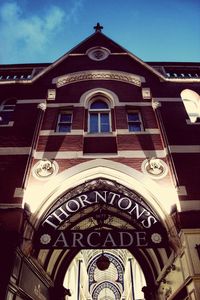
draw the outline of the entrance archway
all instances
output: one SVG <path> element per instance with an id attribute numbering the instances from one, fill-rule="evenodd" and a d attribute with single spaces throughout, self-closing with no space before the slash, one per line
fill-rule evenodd
<path id="1" fill-rule="evenodd" d="M 165 226 L 165 222 L 149 204 L 145 200 L 142 196 L 137 193 L 118 183 L 105 178 L 96 178 L 70 190 L 62 194 L 45 213 L 40 221 L 36 232 L 34 236 L 34 255 L 37 260 L 42 261 L 46 272 L 50 274 L 54 282 L 55 287 L 60 287 L 63 283 L 66 272 L 71 262 L 81 249 L 110 249 L 127 249 L 138 262 L 144 274 L 147 286 L 151 287 L 152 294 L 156 290 L 157 278 L 166 261 L 172 253 L 168 241 L 168 233 Z M 104 288 L 109 286 L 113 293 L 117 295 L 115 299 L 122 296 L 119 289 L 111 282 L 103 282 L 93 290 L 93 297 L 97 297 L 98 293 Z"/>

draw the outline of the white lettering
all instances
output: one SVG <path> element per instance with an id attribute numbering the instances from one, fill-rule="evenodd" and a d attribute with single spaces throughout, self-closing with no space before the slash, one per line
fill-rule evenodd
<path id="1" fill-rule="evenodd" d="M 100 245 L 99 241 L 98 243 L 94 244 L 91 243 L 91 239 L 93 235 L 98 235 L 100 238 L 101 233 L 99 232 L 92 232 L 88 235 L 87 240 L 87 244 L 90 246 L 95 248 L 100 246 Z M 97 240 L 98 242 L 98 239 Z"/>
<path id="2" fill-rule="evenodd" d="M 113 237 L 112 237 L 111 233 L 108 233 L 104 242 L 102 246 L 104 247 L 108 247 L 109 248 L 111 246 L 112 247 L 116 247 L 117 245 L 114 241 Z M 107 246 L 107 242 L 109 244 L 110 242 L 111 245 L 109 246 L 108 244 Z"/>
<path id="3" fill-rule="evenodd" d="M 155 219 L 156 218 L 150 215 L 146 220 L 144 220 L 141 222 L 145 228 L 149 228 L 158 221 Z"/>
<path id="4" fill-rule="evenodd" d="M 124 210 L 128 210 L 131 206 L 132 203 L 130 199 L 125 197 L 122 198 L 118 201 L 118 205 L 120 209 Z"/>
<path id="5" fill-rule="evenodd" d="M 133 243 L 133 236 L 128 232 L 121 232 L 119 233 L 120 235 L 120 246 L 123 247 L 127 247 L 132 245 Z M 129 241 L 125 243 L 124 238 L 125 240 L 125 236 L 129 238 Z"/>
<path id="6" fill-rule="evenodd" d="M 140 206 L 136 203 L 135 202 L 135 206 L 127 213 L 132 214 L 132 213 L 135 209 L 136 215 L 136 219 L 138 219 L 146 212 L 147 212 L 145 208 L 144 210 L 144 207 L 142 212 L 140 212 Z"/>
<path id="7" fill-rule="evenodd" d="M 113 196 L 112 197 L 110 201 L 109 200 L 109 204 L 114 205 L 114 203 L 113 203 L 116 197 L 116 196 L 120 198 L 120 195 L 112 192 L 111 192 L 108 194 Z"/>
<path id="8" fill-rule="evenodd" d="M 80 208 L 80 204 L 77 200 L 73 199 L 69 200 L 66 204 L 66 207 L 69 212 L 75 212 L 79 210 Z"/>
<path id="9" fill-rule="evenodd" d="M 73 240 L 72 247 L 76 247 L 79 246 L 84 247 L 84 246 L 81 241 L 83 238 L 83 234 L 79 232 L 74 232 L 73 235 Z"/>
<path id="10" fill-rule="evenodd" d="M 88 196 L 84 194 L 82 195 L 81 195 L 77 197 L 79 200 L 81 204 L 81 207 L 84 207 L 88 205 L 86 204 L 93 204 L 93 202 L 91 202 L 88 200 Z"/>
<path id="11" fill-rule="evenodd" d="M 137 243 L 137 247 L 138 245 L 139 247 L 142 246 L 147 246 L 148 242 L 147 244 L 146 237 L 146 232 L 136 232 Z"/>
<path id="12" fill-rule="evenodd" d="M 64 247 L 69 247 L 65 238 L 65 236 L 63 232 L 61 232 L 58 237 L 56 241 L 53 246 L 53 247 L 57 248 L 58 244 L 57 246 L 58 243 L 61 248 Z M 60 244 L 61 242 L 61 246 Z"/>
<path id="13" fill-rule="evenodd" d="M 69 215 L 70 214 L 66 214 L 68 213 L 61 207 L 59 208 L 54 212 L 53 211 L 52 216 L 54 216 L 59 222 L 60 223 L 64 221 L 64 219 L 68 217 Z M 64 217 L 64 218 L 61 217 L 65 216 Z M 60 212 L 61 210 L 61 214 Z"/>
<path id="14" fill-rule="evenodd" d="M 59 225 L 56 225 L 49 220 L 49 218 L 52 218 L 52 215 L 51 215 L 47 217 L 46 220 L 42 223 L 43 227 L 45 223 L 49 224 L 51 226 L 56 229 L 58 226 Z"/>
<path id="15" fill-rule="evenodd" d="M 102 202 L 113 206 L 118 208 L 123 211 L 125 211 L 135 219 L 140 221 L 144 228 L 149 228 L 157 222 L 156 218 L 147 210 L 139 204 L 132 199 L 128 197 L 124 197 L 117 193 L 108 191 L 95 191 L 97 190 L 82 194 L 73 199 L 70 199 L 55 210 L 51 215 L 47 216 L 42 225 L 48 225 L 56 230 L 62 222 L 66 220 L 82 208 L 88 207 L 93 204 L 97 203 L 101 204 Z"/>
<path id="16" fill-rule="evenodd" d="M 103 200 L 106 204 L 107 201 L 107 191 L 103 191 L 102 193 L 104 193 L 104 196 L 99 193 L 98 191 L 94 191 L 94 192 L 96 195 L 96 201 L 97 203 L 99 199 Z"/>

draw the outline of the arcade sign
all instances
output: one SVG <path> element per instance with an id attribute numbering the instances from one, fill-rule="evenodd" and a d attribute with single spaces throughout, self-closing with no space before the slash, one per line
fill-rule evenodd
<path id="1" fill-rule="evenodd" d="M 46 232 L 41 233 L 36 242 L 36 243 L 40 249 L 71 249 L 75 248 L 79 249 L 108 249 L 131 248 L 135 247 L 144 248 L 161 248 L 166 246 L 167 239 L 164 233 L 158 232 L 154 232 L 150 230 L 79 230 L 63 231 L 57 230 L 59 231 L 44 233 Z"/>
<path id="2" fill-rule="evenodd" d="M 59 200 L 59 204 L 46 215 L 39 228 L 35 237 L 36 248 L 45 249 L 71 249 L 75 248 L 84 249 L 98 249 L 96 248 L 106 249 L 138 247 L 151 248 L 155 247 L 157 248 L 166 246 L 167 236 L 166 232 L 162 225 L 156 216 L 144 203 L 138 195 L 133 193 L 131 197 L 120 193 L 107 190 L 102 190 L 98 189 L 83 193 L 69 199 L 64 195 Z M 69 222 L 74 215 L 83 211 L 89 207 L 97 207 L 94 205 L 99 205 L 99 207 L 106 206 L 109 212 L 110 207 L 116 208 L 120 212 L 126 213 L 128 217 L 137 229 L 129 230 L 116 228 L 115 230 L 96 229 L 78 230 L 71 230 L 63 229 L 63 224 Z"/>
<path id="3" fill-rule="evenodd" d="M 89 192 L 83 193 L 73 198 L 69 199 L 65 199 L 64 195 L 59 201 L 60 205 L 53 211 L 46 216 L 43 221 L 41 226 L 43 229 L 58 230 L 61 225 L 65 222 L 69 220 L 72 216 L 88 207 L 96 205 L 96 204 L 109 206 L 114 207 L 123 212 L 126 213 L 133 219 L 142 227 L 145 229 L 153 227 L 158 221 L 156 217 L 148 208 L 144 207 L 141 203 L 141 199 L 136 193 L 130 198 L 124 195 L 112 191 L 104 190 L 94 190 Z"/>

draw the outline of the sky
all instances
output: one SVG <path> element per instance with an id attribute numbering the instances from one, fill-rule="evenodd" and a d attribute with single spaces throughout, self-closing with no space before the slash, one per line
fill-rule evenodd
<path id="1" fill-rule="evenodd" d="M 48 63 L 53 62 L 58 59 L 67 52 L 95 32 L 93 28 L 98 21 L 104 27 L 102 32 L 107 36 L 137 56 L 144 61 L 167 61 L 200 62 L 200 0 L 86 0 L 0 0 L 0 64 L 37 63 Z"/>

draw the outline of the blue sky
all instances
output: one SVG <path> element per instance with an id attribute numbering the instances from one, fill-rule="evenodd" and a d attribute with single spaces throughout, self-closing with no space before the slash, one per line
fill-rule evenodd
<path id="1" fill-rule="evenodd" d="M 93 27 L 98 21 L 104 26 L 103 33 L 140 58 L 145 61 L 177 61 L 200 62 L 200 0 L 113 0 L 50 0 L 44 1 L 40 0 L 0 0 L 0 64 L 26 63 L 45 62 L 52 62 L 56 60 L 76 45 L 94 32 Z"/>

